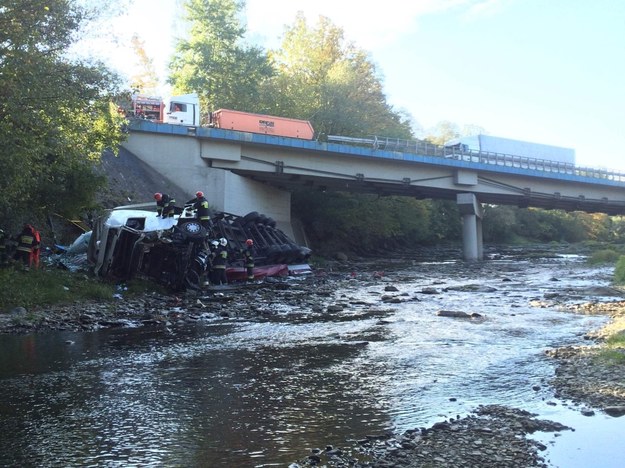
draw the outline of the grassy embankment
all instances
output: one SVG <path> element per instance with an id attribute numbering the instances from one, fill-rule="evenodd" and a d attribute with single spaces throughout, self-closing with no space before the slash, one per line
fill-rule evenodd
<path id="1" fill-rule="evenodd" d="M 112 301 L 117 290 L 117 284 L 92 278 L 83 273 L 72 273 L 68 271 L 59 269 L 44 269 L 25 271 L 9 267 L 0 269 L 0 282 L 2 289 L 0 296 L 0 313 L 7 313 L 16 307 L 23 307 L 29 310 L 35 308 L 48 305 L 69 303 L 92 300 L 101 301 Z M 143 281 L 133 280 L 127 284 L 128 290 L 124 290 L 124 295 L 130 295 L 139 294 L 150 289 L 154 290 L 157 286 Z"/>
<path id="2" fill-rule="evenodd" d="M 603 342 L 597 355 L 596 359 L 608 365 L 621 365 L 625 364 L 625 308 L 618 313 L 613 313 L 613 320 L 602 330 L 607 337 Z M 588 256 L 587 263 L 591 265 L 614 265 L 613 283 L 616 287 L 625 285 L 625 255 L 611 248 L 604 248 L 593 252 Z"/>

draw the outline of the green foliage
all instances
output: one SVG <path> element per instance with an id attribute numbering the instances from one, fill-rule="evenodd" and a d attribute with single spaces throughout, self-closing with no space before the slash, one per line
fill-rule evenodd
<path id="1" fill-rule="evenodd" d="M 428 237 L 427 240 L 430 243 L 437 243 L 443 241 L 455 241 L 461 239 L 462 223 L 461 218 L 456 201 L 444 200 L 429 200 L 426 205 L 428 209 L 429 215 Z"/>
<path id="2" fill-rule="evenodd" d="M 587 259 L 587 263 L 591 265 L 608 264 L 612 264 L 616 262 L 620 258 L 620 254 L 614 250 L 610 249 L 603 249 L 593 252 Z"/>
<path id="3" fill-rule="evenodd" d="M 502 243 L 511 242 L 515 237 L 516 214 L 517 208 L 510 206 L 497 206 L 487 205 L 483 207 L 484 211 L 483 224 L 483 237 L 486 242 Z"/>
<path id="4" fill-rule="evenodd" d="M 184 4 L 190 26 L 189 39 L 180 39 L 176 45 L 175 58 L 171 61 L 169 82 L 173 85 L 175 93 L 198 92 L 203 109 L 212 111 L 223 108 L 252 112 L 257 109 L 259 98 L 259 88 L 262 82 L 273 74 L 273 69 L 264 51 L 259 48 L 243 45 L 243 38 L 245 31 L 239 20 L 244 3 L 233 0 L 187 0 Z"/>
<path id="5" fill-rule="evenodd" d="M 614 334 L 607 338 L 606 343 L 609 346 L 615 348 L 625 348 L 625 332 L 622 331 L 619 333 Z"/>
<path id="6" fill-rule="evenodd" d="M 612 365 L 621 365 L 625 364 L 625 331 L 620 331 L 620 332 L 613 334 L 606 339 L 605 344 L 600 350 L 597 358 Z"/>
<path id="7" fill-rule="evenodd" d="M 412 137 L 410 117 L 394 110 L 386 101 L 382 81 L 367 53 L 344 40 L 343 30 L 335 26 L 328 18 L 321 16 L 314 27 L 309 27 L 303 15 L 299 13 L 293 26 L 287 28 L 280 48 L 270 53 L 277 70 L 275 77 L 263 84 L 264 112 L 310 120 L 318 134 L 348 135 L 356 137 L 374 134 L 407 139 Z"/>
<path id="8" fill-rule="evenodd" d="M 322 251 L 326 251 L 334 249 L 349 250 L 359 253 L 376 252 L 391 248 L 399 248 L 429 242 L 432 234 L 429 229 L 431 213 L 428 202 L 420 201 L 406 197 L 379 197 L 367 194 L 297 192 L 293 196 L 293 212 L 305 225 L 308 233 L 316 248 Z"/>
<path id="9" fill-rule="evenodd" d="M 61 270 L 39 270 L 21 271 L 10 268 L 0 269 L 0 281 L 3 286 L 3 293 L 0 297 L 0 310 L 5 312 L 16 306 L 30 308 L 36 306 L 71 302 L 75 300 L 111 300 L 115 290 L 114 285 L 80 275 Z"/>
<path id="10" fill-rule="evenodd" d="M 74 273 L 60 269 L 23 271 L 12 268 L 2 268 L 0 272 L 0 281 L 3 286 L 3 293 L 0 297 L 0 312 L 7 312 L 16 307 L 32 308 L 36 306 L 60 304 L 89 300 L 100 301 L 112 301 L 115 294 L 120 292 L 119 286 L 100 279 L 89 277 L 83 273 Z M 148 293 L 163 292 L 163 288 L 155 282 L 136 278 L 123 285 L 121 294 L 125 297 L 136 297 Z"/>
<path id="11" fill-rule="evenodd" d="M 612 242 L 625 239 L 619 232 L 620 226 L 619 222 L 604 214 L 577 212 L 567 212 L 559 210 L 544 210 L 533 208 L 519 208 L 511 206 L 494 206 L 486 205 L 484 209 L 484 220 L 483 229 L 484 239 L 488 242 L 503 243 L 523 239 L 535 242 L 567 242 L 572 243 L 585 241 Z"/>
<path id="12" fill-rule="evenodd" d="M 624 285 L 625 283 L 625 255 L 620 256 L 616 264 L 614 273 L 614 277 L 613 279 L 615 284 Z"/>
<path id="13" fill-rule="evenodd" d="M 0 216 L 6 224 L 23 210 L 34 216 L 53 210 L 64 212 L 90 204 L 99 179 L 92 174 L 91 162 L 98 158 L 105 148 L 115 148 L 122 139 L 121 125 L 122 119 L 111 106 L 111 97 L 116 91 L 117 79 L 100 64 L 68 59 L 66 54 L 90 13 L 75 2 L 60 0 L 6 0 L 0 10 L 0 165 L 3 169 L 0 173 L 0 190 L 3 194 L 3 202 L 0 206 Z M 68 196 L 60 195 L 63 190 L 71 191 L 72 205 L 67 206 Z"/>
<path id="14" fill-rule="evenodd" d="M 620 349 L 615 349 L 609 348 L 607 349 L 601 349 L 597 357 L 600 360 L 611 365 L 621 365 L 625 364 L 625 354 L 624 350 Z"/>

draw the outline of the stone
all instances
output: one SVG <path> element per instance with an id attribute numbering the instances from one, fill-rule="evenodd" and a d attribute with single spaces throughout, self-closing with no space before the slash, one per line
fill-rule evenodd
<path id="1" fill-rule="evenodd" d="M 593 410 L 586 408 L 585 408 L 581 410 L 581 414 L 588 417 L 596 415 L 595 414 L 595 412 Z"/>
<path id="2" fill-rule="evenodd" d="M 625 406 L 606 406 L 603 411 L 610 416 L 615 417 L 620 417 L 624 415 L 625 415 Z"/>
<path id="3" fill-rule="evenodd" d="M 23 307 L 16 307 L 10 311 L 11 315 L 16 316 L 23 316 L 27 314 L 27 310 Z"/>
<path id="4" fill-rule="evenodd" d="M 471 318 L 471 315 L 465 312 L 459 311 L 440 310 L 435 314 L 438 316 L 444 317 L 461 318 Z"/>

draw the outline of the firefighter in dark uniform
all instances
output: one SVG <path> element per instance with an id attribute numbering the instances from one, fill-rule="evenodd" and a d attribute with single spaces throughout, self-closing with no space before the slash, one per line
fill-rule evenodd
<path id="1" fill-rule="evenodd" d="M 39 266 L 39 258 L 41 242 L 39 233 L 31 224 L 25 224 L 21 233 L 17 237 L 17 245 L 14 260 L 22 262 L 27 270 L 34 264 L 37 269 Z"/>
<path id="2" fill-rule="evenodd" d="M 247 277 L 248 282 L 254 280 L 254 272 L 253 274 L 254 265 L 253 246 L 254 244 L 252 239 L 246 239 L 246 247 L 243 249 L 244 265 L 246 269 Z"/>
<path id="3" fill-rule="evenodd" d="M 157 208 L 157 216 L 164 218 L 173 217 L 175 213 L 175 199 L 164 193 L 154 193 L 154 199 L 156 200 Z"/>
<path id="4" fill-rule="evenodd" d="M 196 191 L 196 198 L 190 200 L 185 204 L 192 206 L 195 211 L 195 215 L 197 219 L 204 228 L 210 233 L 212 228 L 212 223 L 210 217 L 209 204 L 204 195 L 202 191 Z"/>
<path id="5" fill-rule="evenodd" d="M 216 250 L 212 265 L 211 276 L 211 283 L 214 285 L 218 285 L 227 284 L 226 270 L 228 254 L 227 247 L 227 240 L 224 238 L 219 238 L 219 245 Z"/>

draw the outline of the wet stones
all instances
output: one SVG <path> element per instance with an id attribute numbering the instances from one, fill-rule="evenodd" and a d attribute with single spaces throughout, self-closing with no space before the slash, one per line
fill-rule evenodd
<path id="1" fill-rule="evenodd" d="M 310 458 L 292 466 L 307 466 L 398 467 L 402 466 L 413 468 L 424 466 L 457 467 L 495 466 L 503 468 L 532 467 L 544 467 L 548 466 L 538 453 L 546 449 L 545 444 L 526 438 L 528 431 L 541 431 L 550 432 L 570 429 L 560 424 L 551 421 L 535 419 L 535 415 L 522 410 L 496 405 L 480 406 L 476 412 L 465 417 L 438 422 L 427 428 L 409 430 L 396 437 L 365 438 L 355 448 L 343 450 L 343 454 L 330 459 L 318 452 L 319 459 L 310 464 Z M 351 457 L 344 456 L 349 453 L 353 453 Z"/>

